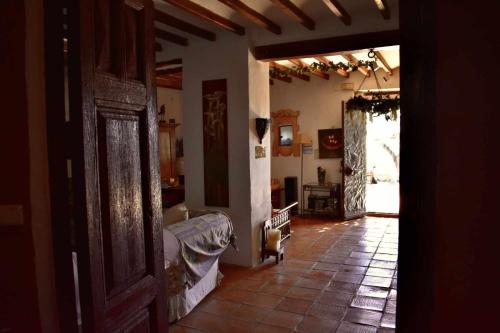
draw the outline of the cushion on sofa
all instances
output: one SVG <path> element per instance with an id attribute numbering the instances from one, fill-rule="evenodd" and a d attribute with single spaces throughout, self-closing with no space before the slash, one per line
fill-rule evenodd
<path id="1" fill-rule="evenodd" d="M 186 220 L 189 218 L 189 213 L 187 208 L 184 202 L 182 203 L 181 203 L 166 209 L 163 209 L 163 224 L 165 225 L 169 225 Z"/>

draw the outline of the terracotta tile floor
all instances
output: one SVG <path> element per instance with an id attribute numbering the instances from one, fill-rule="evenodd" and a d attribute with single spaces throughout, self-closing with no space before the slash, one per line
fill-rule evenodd
<path id="1" fill-rule="evenodd" d="M 273 258 L 253 269 L 221 264 L 221 271 L 225 276 L 220 287 L 215 290 L 191 313 L 171 327 L 171 333 L 222 332 L 310 332 L 394 332 L 396 304 L 398 221 L 394 219 L 368 217 L 358 220 L 339 223 L 321 220 L 295 218 L 292 224 L 292 236 L 287 245 L 284 261 L 275 266 Z"/>

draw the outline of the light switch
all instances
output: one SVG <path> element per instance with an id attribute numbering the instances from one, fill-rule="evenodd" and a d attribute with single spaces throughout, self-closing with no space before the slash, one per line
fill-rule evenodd
<path id="1" fill-rule="evenodd" d="M 24 220 L 23 219 L 23 205 L 0 205 L 0 226 L 6 226 L 23 225 Z"/>

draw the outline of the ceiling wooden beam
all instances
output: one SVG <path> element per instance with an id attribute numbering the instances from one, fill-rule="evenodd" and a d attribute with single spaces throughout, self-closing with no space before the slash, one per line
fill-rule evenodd
<path id="1" fill-rule="evenodd" d="M 187 46 L 189 41 L 185 38 L 181 36 L 156 28 L 155 30 L 155 34 L 156 38 L 159 38 L 168 42 L 170 42 L 183 46 Z"/>
<path id="2" fill-rule="evenodd" d="M 324 4 L 347 26 L 351 25 L 351 18 L 350 16 L 340 3 L 336 0 L 323 0 Z"/>
<path id="3" fill-rule="evenodd" d="M 328 65 L 330 64 L 330 60 L 323 56 L 317 56 L 319 57 L 315 57 L 315 59 L 324 64 Z M 337 69 L 336 72 L 339 75 L 343 77 L 347 78 L 349 77 L 349 73 L 343 69 Z"/>
<path id="4" fill-rule="evenodd" d="M 286 77 L 280 77 L 282 76 L 270 74 L 270 77 L 273 79 L 279 80 L 284 82 L 291 83 L 292 81 L 293 80 L 289 77 L 285 76 Z"/>
<path id="5" fill-rule="evenodd" d="M 320 70 L 310 70 L 310 72 L 314 75 L 326 80 L 328 80 L 330 79 L 330 75 L 329 74 L 324 72 Z"/>
<path id="6" fill-rule="evenodd" d="M 182 90 L 182 80 L 170 78 L 166 78 L 158 77 L 156 79 L 156 83 L 157 87 L 169 88 L 170 89 Z"/>
<path id="7" fill-rule="evenodd" d="M 168 3 L 207 21 L 234 33 L 240 35 L 245 35 L 245 28 L 215 13 L 191 1 L 187 0 L 162 0 Z"/>
<path id="8" fill-rule="evenodd" d="M 393 30 L 391 31 L 384 31 L 342 36 L 292 42 L 260 46 L 256 47 L 254 53 L 257 60 L 280 60 L 294 58 L 298 58 L 313 57 L 319 55 L 326 55 L 338 52 L 343 52 L 353 50 L 358 50 L 374 48 L 386 46 L 400 45 L 400 35 L 399 30 Z"/>
<path id="9" fill-rule="evenodd" d="M 161 52 L 163 49 L 162 45 L 158 42 L 155 42 L 155 51 L 157 52 Z"/>
<path id="10" fill-rule="evenodd" d="M 368 77 L 370 76 L 370 72 L 368 68 L 359 65 L 359 60 L 351 54 L 344 54 L 341 56 L 353 65 L 356 66 L 359 72 Z"/>
<path id="11" fill-rule="evenodd" d="M 158 10 L 155 10 L 155 20 L 161 23 L 182 31 L 201 38 L 211 41 L 216 41 L 216 34 L 210 31 L 206 30 L 187 22 L 170 15 Z"/>
<path id="12" fill-rule="evenodd" d="M 308 65 L 301 60 L 299 59 L 290 59 L 288 60 L 297 66 L 302 67 L 308 67 L 311 74 L 312 74 L 326 80 L 329 80 L 330 76 L 326 73 L 320 70 L 316 70 L 310 69 Z"/>
<path id="13" fill-rule="evenodd" d="M 298 7 L 293 3 L 289 0 L 271 0 L 274 4 L 280 8 L 284 13 L 290 16 L 296 20 L 305 27 L 310 30 L 315 30 L 315 21 L 313 20 Z"/>
<path id="14" fill-rule="evenodd" d="M 182 59 L 180 58 L 175 58 L 170 60 L 164 61 L 162 61 L 156 62 L 156 68 L 158 68 L 171 65 L 182 65 Z"/>
<path id="15" fill-rule="evenodd" d="M 182 73 L 182 66 L 179 66 L 179 67 L 164 69 L 162 69 L 156 70 L 156 75 L 158 76 L 171 75 L 179 73 Z"/>
<path id="16" fill-rule="evenodd" d="M 375 51 L 375 55 L 382 65 L 381 67 L 390 75 L 393 75 L 393 71 L 392 69 L 380 51 Z"/>
<path id="17" fill-rule="evenodd" d="M 266 29 L 275 34 L 281 34 L 281 27 L 263 15 L 249 7 L 240 0 L 218 0 L 222 3 L 231 8 L 255 24 L 265 29 Z"/>
<path id="18" fill-rule="evenodd" d="M 310 81 L 310 77 L 309 76 L 298 72 L 294 70 L 293 69 L 290 73 L 290 75 L 305 81 Z M 270 66 L 278 69 L 282 71 L 287 71 L 291 69 L 283 65 L 273 62 L 272 63 L 271 61 Z"/>
<path id="19" fill-rule="evenodd" d="M 374 0 L 376 6 L 380 12 L 382 16 L 385 20 L 389 20 L 391 16 L 390 9 L 388 5 L 386 0 Z"/>

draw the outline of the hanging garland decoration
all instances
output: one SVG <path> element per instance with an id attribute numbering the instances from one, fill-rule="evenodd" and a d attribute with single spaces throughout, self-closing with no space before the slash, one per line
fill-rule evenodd
<path id="1" fill-rule="evenodd" d="M 396 95 L 393 99 L 389 94 L 379 93 L 373 93 L 370 99 L 358 94 L 362 86 L 366 79 L 366 75 L 355 93 L 355 96 L 350 99 L 346 102 L 346 112 L 349 113 L 352 120 L 353 112 L 361 112 L 364 120 L 368 114 L 370 121 L 373 121 L 373 117 L 384 115 L 384 116 L 387 121 L 391 120 L 396 121 L 398 116 L 398 111 L 400 108 L 400 98 Z M 376 56 L 374 50 L 370 49 L 368 53 L 368 57 L 375 60 L 369 65 L 374 75 L 378 91 L 380 91 L 381 87 L 375 71 L 373 63 L 376 63 Z"/>
<path id="2" fill-rule="evenodd" d="M 285 71 L 275 67 L 270 67 L 269 73 L 271 77 L 275 77 L 282 78 L 288 77 L 292 70 L 288 71 L 289 70 Z"/>
<path id="3" fill-rule="evenodd" d="M 305 74 L 312 71 L 320 71 L 326 73 L 332 72 L 339 70 L 339 69 L 347 71 L 354 71 L 358 70 L 358 67 L 373 67 L 376 62 L 375 60 L 371 61 L 359 61 L 358 65 L 354 65 L 350 63 L 345 64 L 341 62 L 335 63 L 331 62 L 327 63 L 319 62 L 314 62 L 306 66 L 294 66 L 285 70 L 280 68 L 274 67 L 270 67 L 270 75 L 273 76 L 282 78 L 287 77 L 293 72 L 301 74 Z"/>
<path id="4" fill-rule="evenodd" d="M 356 111 L 361 112 L 364 120 L 368 114 L 370 121 L 373 121 L 373 117 L 384 115 L 386 120 L 397 120 L 397 112 L 400 108 L 400 100 L 397 96 L 392 99 L 390 95 L 381 93 L 375 93 L 369 98 L 359 95 L 353 97 L 346 102 L 346 112 L 350 114 L 352 119 L 352 113 Z"/>
<path id="5" fill-rule="evenodd" d="M 389 94 L 379 93 L 372 93 L 370 98 L 364 97 L 359 91 L 367 77 L 365 76 L 359 87 L 356 91 L 354 96 L 346 102 L 346 112 L 350 114 L 352 119 L 352 112 L 361 112 L 364 120 L 368 114 L 370 121 L 375 117 L 383 115 L 387 121 L 392 120 L 397 120 L 397 114 L 400 107 L 400 98 L 397 96 L 392 98 Z M 284 78 L 289 76 L 292 72 L 296 72 L 302 74 L 313 71 L 320 71 L 325 73 L 334 72 L 340 69 L 346 71 L 356 71 L 360 67 L 368 67 L 372 70 L 379 92 L 381 88 L 375 71 L 377 63 L 377 59 L 374 50 L 370 49 L 367 56 L 373 60 L 363 61 L 358 61 L 357 65 L 342 62 L 334 63 L 330 61 L 329 63 L 318 62 L 314 62 L 306 66 L 295 66 L 285 69 L 274 67 L 270 67 L 270 77 Z"/>

